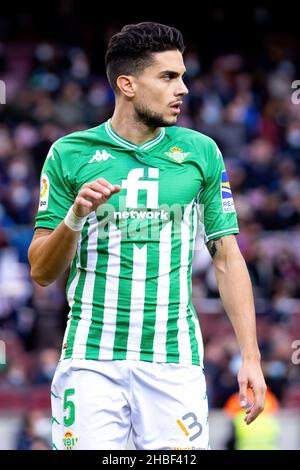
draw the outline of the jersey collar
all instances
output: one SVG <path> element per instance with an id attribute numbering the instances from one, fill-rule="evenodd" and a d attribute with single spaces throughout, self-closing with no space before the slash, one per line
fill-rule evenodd
<path id="1" fill-rule="evenodd" d="M 162 141 L 165 135 L 165 128 L 160 128 L 160 133 L 154 138 L 150 140 L 149 140 L 141 145 L 134 144 L 131 142 L 123 138 L 118 134 L 114 131 L 111 125 L 111 119 L 109 119 L 109 120 L 105 122 L 105 129 L 110 138 L 112 139 L 121 146 L 127 148 L 127 149 L 138 150 L 148 150 L 153 147 L 157 145 L 158 143 Z"/>

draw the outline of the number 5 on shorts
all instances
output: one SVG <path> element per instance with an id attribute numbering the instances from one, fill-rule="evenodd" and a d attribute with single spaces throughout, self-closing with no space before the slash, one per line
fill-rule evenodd
<path id="1" fill-rule="evenodd" d="M 75 405 L 74 403 L 69 397 L 75 394 L 75 389 L 71 388 L 65 390 L 64 397 L 64 412 L 67 412 L 69 409 L 68 416 L 64 416 L 64 424 L 67 428 L 68 427 L 72 426 L 75 420 Z"/>

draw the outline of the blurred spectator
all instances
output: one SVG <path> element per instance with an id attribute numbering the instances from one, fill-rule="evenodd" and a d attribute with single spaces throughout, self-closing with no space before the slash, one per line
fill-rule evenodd
<path id="1" fill-rule="evenodd" d="M 278 449 L 279 443 L 279 424 L 276 415 L 279 408 L 279 403 L 275 396 L 268 389 L 266 393 L 265 407 L 259 418 L 249 425 L 244 422 L 245 415 L 245 411 L 241 409 L 239 402 L 239 396 L 237 393 L 232 395 L 227 401 L 224 407 L 224 410 L 231 419 L 232 428 L 232 432 L 227 442 L 227 450 L 274 450 Z M 253 396 L 249 390 L 248 397 L 248 403 L 253 403 Z"/>
<path id="2" fill-rule="evenodd" d="M 32 383 L 36 385 L 50 384 L 52 380 L 59 358 L 58 350 L 54 349 L 45 349 L 39 353 L 39 362 L 37 370 L 33 377 Z"/>
<path id="3" fill-rule="evenodd" d="M 34 410 L 29 412 L 24 416 L 23 420 L 23 424 L 17 439 L 16 450 L 50 450 L 51 434 L 51 424 L 48 418 L 40 410 Z"/>

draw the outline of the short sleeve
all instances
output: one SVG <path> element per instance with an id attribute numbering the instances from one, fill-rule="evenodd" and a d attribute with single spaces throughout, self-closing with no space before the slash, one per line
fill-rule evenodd
<path id="1" fill-rule="evenodd" d="M 49 151 L 43 166 L 40 177 L 40 194 L 38 210 L 35 219 L 35 228 L 42 227 L 44 228 L 55 229 L 64 218 L 75 199 L 70 173 L 64 167 L 61 156 L 55 144 L 53 144 Z"/>
<path id="2" fill-rule="evenodd" d="M 204 186 L 200 191 L 198 200 L 201 205 L 201 211 L 204 227 L 206 242 L 211 239 L 230 234 L 235 234 L 239 232 L 237 216 L 229 181 L 222 155 L 215 142 L 212 140 L 208 150 L 209 154 L 208 156 L 207 175 L 204 176 Z"/>

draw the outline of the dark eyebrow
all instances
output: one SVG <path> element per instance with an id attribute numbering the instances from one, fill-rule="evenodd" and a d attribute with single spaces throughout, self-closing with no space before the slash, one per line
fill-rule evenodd
<path id="1" fill-rule="evenodd" d="M 174 77 L 177 77 L 181 75 L 180 73 L 173 70 L 165 70 L 159 73 L 160 76 L 166 75 L 170 75 Z M 187 70 L 185 70 L 182 75 L 183 76 L 185 75 L 186 71 Z"/>

